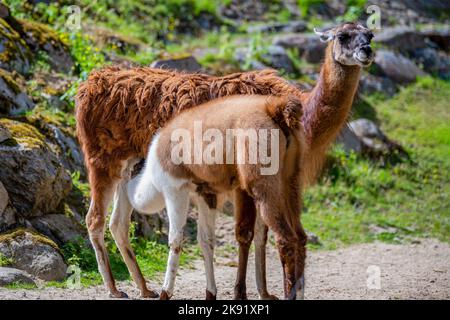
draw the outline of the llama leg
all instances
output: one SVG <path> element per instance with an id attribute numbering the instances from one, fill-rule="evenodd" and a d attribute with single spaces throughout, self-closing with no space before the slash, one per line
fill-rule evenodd
<path id="1" fill-rule="evenodd" d="M 237 277 L 234 290 L 235 300 L 247 300 L 246 287 L 246 277 L 250 245 L 253 239 L 256 216 L 256 210 L 253 198 L 250 197 L 246 191 L 240 190 L 235 191 L 235 213 L 236 225 L 235 229 L 236 239 L 239 245 L 239 257 Z"/>
<path id="2" fill-rule="evenodd" d="M 301 192 L 298 186 L 299 186 L 298 177 L 292 176 L 290 180 L 288 192 L 289 196 L 287 204 L 290 211 L 289 215 L 291 218 L 291 225 L 295 233 L 297 241 L 296 244 L 295 261 L 296 269 L 296 280 L 293 291 L 289 294 L 292 296 L 296 295 L 297 299 L 302 300 L 304 299 L 305 283 L 304 269 L 305 265 L 307 236 L 300 221 L 301 207 L 302 207 Z"/>
<path id="3" fill-rule="evenodd" d="M 306 254 L 306 250 L 307 236 L 299 220 L 295 225 L 295 231 L 298 240 L 297 245 L 295 257 L 296 257 L 296 285 L 295 283 L 296 296 L 298 300 L 303 300 L 305 291 L 305 277 L 304 273 Z"/>
<path id="4" fill-rule="evenodd" d="M 116 183 L 110 176 L 108 172 L 94 168 L 89 168 L 89 177 L 91 188 L 91 202 L 89 210 L 86 216 L 86 223 L 90 240 L 94 249 L 96 256 L 99 271 L 107 288 L 109 291 L 111 297 L 118 298 L 127 298 L 127 295 L 116 288 L 110 265 L 104 238 L 107 210 L 113 195 L 114 188 Z"/>
<path id="5" fill-rule="evenodd" d="M 284 279 L 284 290 L 286 299 L 293 299 L 296 297 L 291 295 L 292 290 L 296 282 L 296 273 L 295 258 L 297 243 L 296 235 L 292 229 L 289 220 L 286 216 L 286 207 L 283 201 L 278 200 L 283 198 L 278 196 L 278 198 L 268 199 L 264 199 L 258 201 L 262 219 L 274 232 L 277 245 L 279 252 L 281 262 L 283 267 Z"/>
<path id="6" fill-rule="evenodd" d="M 205 267 L 207 285 L 206 296 L 206 300 L 216 300 L 217 290 L 214 273 L 214 261 L 215 233 L 215 226 L 216 210 L 209 208 L 203 199 L 199 197 L 196 201 L 199 209 L 198 218 L 198 230 L 197 239 L 203 254 Z"/>
<path id="7" fill-rule="evenodd" d="M 266 276 L 266 246 L 267 240 L 268 228 L 263 221 L 259 214 L 258 214 L 256 219 L 255 230 L 254 245 L 255 243 L 255 272 L 257 289 L 261 300 L 277 300 L 278 298 L 274 295 L 269 294 L 267 289 Z"/>
<path id="8" fill-rule="evenodd" d="M 174 285 L 179 263 L 179 257 L 182 249 L 183 233 L 183 229 L 186 223 L 187 217 L 187 213 L 189 206 L 189 195 L 185 192 L 177 190 L 173 190 L 166 193 L 165 192 L 167 212 L 169 220 L 169 244 L 170 248 L 165 278 L 160 297 L 161 300 L 168 300 L 173 294 Z"/>
<path id="9" fill-rule="evenodd" d="M 141 296 L 145 298 L 154 298 L 159 297 L 157 293 L 147 289 L 146 282 L 137 263 L 136 258 L 130 243 L 129 237 L 129 233 L 131 218 L 131 216 L 133 209 L 128 199 L 126 187 L 127 181 L 123 180 L 118 186 L 114 198 L 114 205 L 109 226 L 113 237 L 126 264 L 128 269 L 141 292 Z"/>

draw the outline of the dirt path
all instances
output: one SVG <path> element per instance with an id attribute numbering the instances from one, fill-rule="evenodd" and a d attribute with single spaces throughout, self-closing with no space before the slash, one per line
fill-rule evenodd
<path id="1" fill-rule="evenodd" d="M 380 243 L 356 245 L 341 250 L 309 252 L 306 273 L 306 299 L 450 299 L 450 245 L 429 239 L 422 239 L 419 244 L 395 245 Z M 232 299 L 237 260 L 235 253 L 226 249 L 225 243 L 233 244 L 230 235 L 233 229 L 233 220 L 221 217 L 218 235 L 219 248 L 216 263 L 216 276 L 220 299 Z M 13 290 L 0 288 L 0 300 L 7 299 L 106 299 L 106 293 L 102 286 L 77 290 L 50 288 L 31 290 Z M 174 299 L 204 299 L 205 278 L 202 261 L 195 261 L 194 268 L 181 270 L 177 280 Z M 268 286 L 272 293 L 280 297 L 282 293 L 281 268 L 276 250 L 271 245 L 268 252 Z M 254 278 L 253 256 L 251 257 L 248 276 L 248 288 L 249 298 L 258 299 Z M 367 289 L 367 279 L 370 274 L 376 274 L 379 266 L 381 289 Z M 129 282 L 122 282 L 118 286 L 128 293 L 131 299 L 139 298 L 139 291 Z M 162 280 L 149 282 L 152 288 L 159 288 Z"/>

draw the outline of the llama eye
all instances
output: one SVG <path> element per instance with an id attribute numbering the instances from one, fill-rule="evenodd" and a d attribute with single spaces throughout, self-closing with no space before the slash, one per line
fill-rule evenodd
<path id="1" fill-rule="evenodd" d="M 345 42 L 350 38 L 349 35 L 345 34 L 342 34 L 338 35 L 338 37 L 339 41 L 343 43 L 344 42 Z"/>

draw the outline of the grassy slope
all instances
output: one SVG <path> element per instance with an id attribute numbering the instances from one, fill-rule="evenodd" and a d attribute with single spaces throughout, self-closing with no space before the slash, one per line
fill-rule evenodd
<path id="1" fill-rule="evenodd" d="M 450 229 L 450 110 L 450 83 L 429 78 L 425 78 L 403 90 L 395 97 L 384 101 L 373 97 L 369 99 L 374 105 L 383 130 L 392 138 L 398 141 L 408 149 L 412 158 L 412 163 L 402 163 L 392 167 L 382 168 L 354 155 L 348 156 L 336 149 L 332 152 L 340 164 L 334 181 L 328 177 L 307 192 L 305 199 L 306 208 L 303 217 L 304 227 L 318 234 L 323 243 L 323 248 L 335 248 L 342 245 L 379 240 L 394 242 L 406 241 L 415 237 L 435 237 L 444 241 L 449 241 Z"/>

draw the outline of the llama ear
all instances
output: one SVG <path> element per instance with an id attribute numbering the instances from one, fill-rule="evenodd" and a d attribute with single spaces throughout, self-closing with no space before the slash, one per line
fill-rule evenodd
<path id="1" fill-rule="evenodd" d="M 322 32 L 318 31 L 315 27 L 314 29 L 314 33 L 317 34 L 322 42 L 328 42 L 334 39 L 334 33 L 332 29 Z"/>

